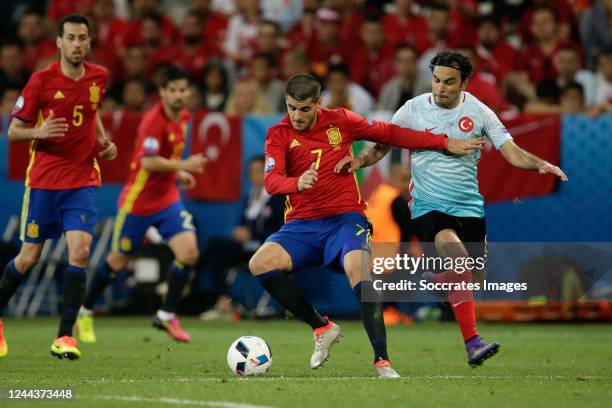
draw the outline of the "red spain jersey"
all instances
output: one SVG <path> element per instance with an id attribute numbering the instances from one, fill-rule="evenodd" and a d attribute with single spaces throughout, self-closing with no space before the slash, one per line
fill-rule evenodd
<path id="1" fill-rule="evenodd" d="M 304 131 L 295 131 L 288 116 L 268 131 L 265 146 L 266 159 L 265 166 L 265 187 L 269 194 L 287 194 L 285 214 L 286 221 L 294 219 L 314 219 L 349 212 L 358 212 L 363 214 L 366 204 L 361 196 L 356 176 L 345 171 L 338 174 L 333 172 L 336 163 L 345 156 L 352 155 L 352 142 L 356 140 L 368 140 L 391 146 L 413 149 L 446 149 L 449 139 L 444 135 L 438 135 L 406 129 L 386 122 L 368 120 L 346 109 L 318 109 L 316 121 L 312 129 Z M 318 173 L 318 180 L 311 189 L 298 192 L 298 181 L 300 176 L 311 167 L 314 162 Z"/>
<path id="2" fill-rule="evenodd" d="M 69 127 L 64 137 L 31 141 L 29 164 L 27 170 L 25 183 L 27 187 L 52 190 L 71 189 L 89 186 L 99 186 L 101 182 L 99 169 L 95 157 L 97 150 L 95 117 L 105 92 L 108 72 L 104 67 L 84 61 L 85 73 L 78 81 L 68 77 L 62 71 L 58 60 L 46 68 L 32 74 L 15 106 L 12 116 L 32 125 L 40 126 L 52 109 L 55 117 L 64 117 Z"/>
<path id="3" fill-rule="evenodd" d="M 164 112 L 162 103 L 160 101 L 148 112 L 144 116 L 139 126 L 132 161 L 130 165 L 130 174 L 127 182 L 121 193 L 118 204 L 121 211 L 136 215 L 150 215 L 166 208 L 180 199 L 180 194 L 176 185 L 175 172 L 149 172 L 141 167 L 141 158 L 148 155 L 153 156 L 159 156 L 173 160 L 179 160 L 183 152 L 185 143 L 185 134 L 189 115 L 186 110 L 181 111 L 179 122 L 172 121 Z"/>

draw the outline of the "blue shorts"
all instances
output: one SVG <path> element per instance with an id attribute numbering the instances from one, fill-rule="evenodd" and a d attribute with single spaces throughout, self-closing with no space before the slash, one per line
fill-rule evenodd
<path id="1" fill-rule="evenodd" d="M 287 251 L 291 258 L 293 271 L 317 265 L 331 266 L 337 270 L 338 266 L 343 269 L 344 255 L 353 250 L 364 250 L 369 251 L 369 242 L 371 234 L 369 221 L 361 214 L 353 212 L 311 220 L 293 220 L 284 225 L 279 231 L 271 235 L 266 241 L 278 243 Z"/>
<path id="2" fill-rule="evenodd" d="M 26 188 L 23 199 L 21 222 L 20 238 L 23 242 L 34 243 L 42 243 L 47 239 L 58 238 L 64 231 L 77 230 L 86 232 L 93 235 L 97 214 L 95 187 L 84 187 L 75 189 L 53 190 Z"/>
<path id="3" fill-rule="evenodd" d="M 192 223 L 192 216 L 185 208 L 181 200 L 158 212 L 150 215 L 144 216 L 130 214 L 120 209 L 115 221 L 112 244 L 112 250 L 118 252 L 128 255 L 135 253 L 143 239 L 148 228 L 152 226 L 156 228 L 162 237 L 167 241 L 179 233 L 186 231 L 196 231 Z"/>

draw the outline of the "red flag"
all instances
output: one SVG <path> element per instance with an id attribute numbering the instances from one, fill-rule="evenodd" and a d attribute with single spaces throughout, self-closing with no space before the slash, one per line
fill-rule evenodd
<path id="1" fill-rule="evenodd" d="M 101 118 L 108 136 L 116 144 L 118 151 L 118 155 L 114 160 L 110 161 L 98 158 L 97 160 L 101 169 L 102 181 L 105 183 L 122 183 L 126 181 L 129 173 L 129 168 L 132 157 L 135 141 L 139 124 L 142 118 L 142 114 L 140 113 L 123 110 L 106 112 L 101 115 Z"/>
<path id="2" fill-rule="evenodd" d="M 480 190 L 486 202 L 509 200 L 517 199 L 521 197 L 538 196 L 549 194 L 554 191 L 557 178 L 551 175 L 541 176 L 536 172 L 528 171 L 511 166 L 492 146 L 488 145 L 483 151 L 483 156 L 479 163 L 479 169 L 478 173 Z M 558 115 L 535 116 L 531 115 L 521 115 L 515 119 L 504 122 L 517 145 L 545 160 L 558 166 L 560 155 L 560 119 Z"/>
<path id="3" fill-rule="evenodd" d="M 211 113 L 199 112 L 194 115 L 191 136 L 191 154 L 202 153 L 210 160 L 205 166 L 203 174 L 195 174 L 197 184 L 195 188 L 186 193 L 189 198 L 204 200 L 233 201 L 239 199 L 241 187 L 242 157 L 241 117 L 229 117 L 221 113 Z"/>

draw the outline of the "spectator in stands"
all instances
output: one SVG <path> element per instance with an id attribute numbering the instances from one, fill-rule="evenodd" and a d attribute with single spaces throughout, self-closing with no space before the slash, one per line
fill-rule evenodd
<path id="1" fill-rule="evenodd" d="M 11 86 L 0 89 L 0 93 L 1 97 L 0 102 L 0 117 L 11 114 L 15 106 L 17 100 L 21 92 L 22 87 L 15 87 Z"/>
<path id="2" fill-rule="evenodd" d="M 240 79 L 235 82 L 229 95 L 225 109 L 225 113 L 229 115 L 256 115 L 269 114 L 274 111 L 268 102 L 264 93 L 254 79 Z"/>
<path id="3" fill-rule="evenodd" d="M 123 76 L 124 78 L 141 77 L 146 77 L 147 61 L 145 50 L 142 45 L 134 45 L 127 48 L 123 54 L 122 60 Z"/>
<path id="4" fill-rule="evenodd" d="M 363 20 L 363 16 L 354 3 L 353 0 L 328 0 L 326 4 L 332 9 L 336 10 L 339 14 L 340 18 L 340 36 L 342 43 L 343 43 L 350 47 L 355 46 L 359 44 L 359 39 L 355 34 L 360 32 Z"/>
<path id="5" fill-rule="evenodd" d="M 394 72 L 393 63 L 394 47 L 386 38 L 383 26 L 379 16 L 373 15 L 366 18 L 361 27 L 361 36 L 362 44 L 355 52 L 355 54 L 351 61 L 352 76 L 353 80 L 366 88 L 374 97 L 378 96 L 383 85 L 392 77 Z"/>
<path id="6" fill-rule="evenodd" d="M 596 80 L 594 74 L 590 71 L 585 69 L 581 69 L 581 60 L 576 48 L 570 45 L 565 45 L 560 47 L 555 56 L 555 66 L 557 74 L 556 82 L 561 90 L 570 84 L 576 82 L 581 85 L 585 96 L 586 106 L 590 106 L 595 104 L 596 84 Z"/>
<path id="7" fill-rule="evenodd" d="M 476 49 L 479 61 L 478 67 L 484 72 L 489 72 L 495 76 L 498 84 L 502 84 L 507 74 L 515 69 L 518 56 L 517 50 L 513 47 L 503 38 L 501 28 L 501 22 L 490 15 L 480 19 L 478 27 L 478 43 Z"/>
<path id="8" fill-rule="evenodd" d="M 274 112 L 284 112 L 285 108 L 285 94 L 284 96 L 285 87 L 284 83 L 277 78 L 277 71 L 275 59 L 272 55 L 260 53 L 260 54 L 255 55 L 251 62 L 251 74 L 261 89 L 264 93 L 269 104 L 272 108 Z"/>
<path id="9" fill-rule="evenodd" d="M 417 44 L 422 44 L 426 42 L 427 22 L 425 18 L 415 13 L 414 14 L 415 0 L 394 0 L 394 6 L 395 12 L 383 15 L 382 21 L 385 32 L 392 45 L 397 46 L 401 44 L 410 44 L 417 47 Z"/>
<path id="10" fill-rule="evenodd" d="M 222 112 L 224 111 L 229 91 L 229 80 L 227 71 L 221 60 L 212 60 L 205 66 L 202 76 L 202 84 L 200 92 L 202 100 L 202 106 L 204 110 L 211 112 Z"/>
<path id="11" fill-rule="evenodd" d="M 27 70 L 31 72 L 46 66 L 54 60 L 56 55 L 57 47 L 54 41 L 45 37 L 43 22 L 43 17 L 39 14 L 33 11 L 28 11 L 23 14 L 19 22 L 17 33 L 19 39 L 23 46 L 24 58 L 24 65 Z"/>
<path id="12" fill-rule="evenodd" d="M 398 46 L 395 51 L 394 65 L 396 76 L 387 82 L 383 87 L 378 100 L 377 109 L 387 111 L 394 112 L 408 100 L 417 96 L 416 89 L 418 80 L 416 66 L 417 58 L 417 54 L 414 47 L 406 44 Z"/>
<path id="13" fill-rule="evenodd" d="M 450 19 L 448 28 L 449 34 L 455 44 L 467 44 L 475 47 L 478 37 L 477 27 L 478 11 L 478 0 L 446 0 L 445 2 L 448 6 Z"/>
<path id="14" fill-rule="evenodd" d="M 556 53 L 561 46 L 565 44 L 572 44 L 562 40 L 558 33 L 557 18 L 554 10 L 550 7 L 544 6 L 534 9 L 531 28 L 534 37 L 534 41 L 528 48 L 524 50 L 519 60 L 519 67 L 528 74 L 530 81 L 534 84 L 546 79 L 554 79 L 556 74 L 553 61 Z M 580 47 L 576 43 L 575 47 Z"/>
<path id="15" fill-rule="evenodd" d="M 585 95 L 583 86 L 577 82 L 569 82 L 561 89 L 560 96 L 560 112 L 564 114 L 577 114 L 585 112 Z"/>
<path id="16" fill-rule="evenodd" d="M 131 3 L 131 15 L 132 19 L 125 24 L 127 24 L 125 36 L 120 40 L 121 48 L 120 53 L 127 47 L 136 44 L 142 44 L 150 41 L 150 39 L 143 38 L 142 34 L 151 36 L 151 17 L 158 16 L 153 20 L 157 25 L 156 29 L 160 33 L 155 35 L 160 47 L 171 47 L 181 41 L 181 33 L 170 18 L 166 15 L 161 13 L 159 5 L 159 0 L 133 0 Z M 149 26 L 143 30 L 142 25 L 143 25 L 145 16 L 149 19 Z"/>
<path id="17" fill-rule="evenodd" d="M 448 35 L 448 31 L 450 22 L 450 11 L 448 7 L 445 3 L 438 3 L 436 2 L 428 6 L 429 12 L 427 19 L 427 36 L 424 37 L 424 41 L 415 45 L 420 56 L 418 67 L 419 76 L 426 77 L 431 75 L 429 64 L 431 60 L 437 53 L 446 49 L 454 49 L 457 43 L 453 38 Z"/>
<path id="18" fill-rule="evenodd" d="M 340 63 L 335 65 L 330 66 L 326 80 L 326 89 L 322 94 L 322 106 L 326 108 L 345 108 L 362 115 L 371 112 L 374 106 L 374 100 L 370 94 L 361 86 L 351 81 L 349 67 L 345 64 Z"/>
<path id="19" fill-rule="evenodd" d="M 12 42 L 6 42 L 0 46 L 0 94 L 7 88 L 18 88 L 22 89 L 26 84 L 31 73 L 25 68 L 21 49 L 19 42 Z"/>
<path id="20" fill-rule="evenodd" d="M 596 98 L 596 104 L 600 105 L 603 104 L 612 104 L 612 46 L 601 51 L 598 58 L 596 78 L 596 87 L 597 91 Z"/>
<path id="21" fill-rule="evenodd" d="M 533 17 L 537 9 L 541 7 L 550 8 L 555 13 L 557 24 L 557 31 L 558 35 L 561 40 L 569 41 L 572 36 L 572 28 L 575 24 L 575 19 L 572 9 L 569 5 L 567 0 L 532 0 L 532 3 L 527 2 L 529 8 L 522 13 L 520 21 L 520 32 L 523 45 L 530 45 L 534 40 L 534 34 L 532 29 L 533 23 Z"/>
<path id="22" fill-rule="evenodd" d="M 496 85 L 496 79 L 492 74 L 483 72 L 478 68 L 477 58 L 475 50 L 471 45 L 461 45 L 455 50 L 469 59 L 473 67 L 473 75 L 469 79 L 465 90 L 473 95 L 495 112 L 498 113 L 509 109 L 509 105 L 501 93 Z"/>
<path id="23" fill-rule="evenodd" d="M 524 105 L 524 111 L 534 113 L 556 113 L 560 112 L 559 98 L 560 96 L 560 90 L 555 80 L 551 79 L 545 79 L 547 80 L 540 81 L 535 88 L 535 95 Z"/>
<path id="24" fill-rule="evenodd" d="M 185 16 L 181 28 L 183 39 L 182 43 L 179 49 L 178 58 L 175 62 L 183 68 L 188 73 L 192 80 L 197 79 L 211 57 L 220 57 L 220 50 L 216 48 L 212 45 L 208 45 L 203 42 L 202 31 L 202 20 L 199 13 L 190 10 Z"/>
<path id="25" fill-rule="evenodd" d="M 265 190 L 263 182 L 264 176 L 264 156 L 256 156 L 250 160 L 248 168 L 248 175 L 251 185 L 248 195 L 244 201 L 242 216 L 239 225 L 234 228 L 231 237 L 211 237 L 202 252 L 197 270 L 207 269 L 214 274 L 217 294 L 218 298 L 214 309 L 200 315 L 203 320 L 212 320 L 224 317 L 231 316 L 231 301 L 226 283 L 226 277 L 227 269 L 233 266 L 247 265 L 250 258 L 263 243 L 269 235 L 279 229 L 284 222 L 284 196 L 280 195 L 271 196 Z"/>
<path id="26" fill-rule="evenodd" d="M 528 103 L 525 109 L 528 112 L 533 113 L 566 114 L 571 114 L 592 113 L 592 111 L 586 109 L 585 104 L 584 92 L 582 85 L 576 82 L 571 82 L 562 88 L 557 90 L 558 94 L 558 102 L 554 102 L 551 100 L 542 99 Z M 539 88 L 541 88 L 543 84 L 548 84 L 552 81 L 542 81 Z M 552 86 L 556 86 L 553 81 Z"/>
<path id="27" fill-rule="evenodd" d="M 114 50 L 121 46 L 121 40 L 126 34 L 127 26 L 127 22 L 117 17 L 115 11 L 115 2 L 112 0 L 93 0 L 91 8 L 90 21 L 95 32 L 94 39 L 98 47 L 102 47 L 110 50 Z"/>
<path id="28" fill-rule="evenodd" d="M 303 0 L 261 0 L 260 5 L 264 19 L 275 22 L 279 25 L 279 31 L 285 31 L 295 23 L 301 16 L 301 9 Z"/>
<path id="29" fill-rule="evenodd" d="M 226 16 L 220 13 L 213 11 L 211 7 L 211 0 L 190 0 L 191 11 L 199 15 L 202 29 L 202 42 L 205 47 L 210 47 L 215 50 L 222 50 L 226 34 L 228 24 L 228 20 Z"/>
<path id="30" fill-rule="evenodd" d="M 311 39 L 308 45 L 307 51 L 311 62 L 311 67 L 315 74 L 320 77 L 325 77 L 329 65 L 343 62 L 348 64 L 351 59 L 353 54 L 353 48 L 342 41 L 341 32 L 341 15 L 334 9 L 324 7 L 317 10 L 315 24 L 315 34 Z"/>
<path id="31" fill-rule="evenodd" d="M 533 10 L 532 27 L 534 43 L 522 52 L 517 67 L 519 71 L 509 74 L 506 83 L 508 87 L 509 97 L 515 104 L 522 106 L 526 101 L 537 102 L 538 97 L 536 91 L 538 87 L 542 89 L 552 88 L 548 81 L 556 79 L 556 72 L 554 64 L 555 54 L 563 44 L 575 46 L 579 51 L 579 45 L 562 41 L 558 35 L 556 17 L 554 9 L 550 7 L 541 6 Z M 541 81 L 547 81 L 544 85 L 540 86 Z M 517 99 L 511 95 L 517 95 Z"/>
<path id="32" fill-rule="evenodd" d="M 134 77 L 124 82 L 122 96 L 123 108 L 129 111 L 142 113 L 147 99 L 147 90 L 148 84 L 141 78 Z"/>
<path id="33" fill-rule="evenodd" d="M 147 60 L 147 73 L 151 74 L 156 67 L 163 64 L 167 65 L 174 64 L 180 57 L 180 51 L 176 45 L 181 43 L 181 38 L 170 44 L 163 36 L 164 16 L 158 13 L 153 12 L 142 15 L 139 21 L 140 33 L 140 38 Z"/>
<path id="34" fill-rule="evenodd" d="M 250 58 L 255 54 L 259 24 L 261 20 L 261 14 L 258 0 L 237 0 L 236 4 L 238 12 L 231 17 L 229 21 L 224 48 L 225 55 L 238 67 L 247 65 Z"/>
<path id="35" fill-rule="evenodd" d="M 320 0 L 302 0 L 302 14 L 300 19 L 289 29 L 285 35 L 289 48 L 300 47 L 310 42 L 313 36 L 315 21 L 315 14 L 320 5 Z"/>
<path id="36" fill-rule="evenodd" d="M 581 18 L 580 27 L 580 34 L 581 40 L 588 66 L 592 68 L 595 67 L 596 61 L 599 54 L 602 49 L 612 47 L 612 0 L 598 0 L 589 10 L 585 11 Z"/>
<path id="37" fill-rule="evenodd" d="M 313 75 L 315 74 L 311 71 L 309 58 L 307 52 L 301 48 L 297 48 L 288 50 L 283 56 L 282 61 L 282 77 L 287 80 L 288 79 L 295 75 L 302 74 L 309 74 Z"/>
<path id="38" fill-rule="evenodd" d="M 280 63 L 282 52 L 285 46 L 285 41 L 279 26 L 276 22 L 265 20 L 259 24 L 256 49 L 258 54 L 267 54 L 273 57 L 275 67 Z"/>

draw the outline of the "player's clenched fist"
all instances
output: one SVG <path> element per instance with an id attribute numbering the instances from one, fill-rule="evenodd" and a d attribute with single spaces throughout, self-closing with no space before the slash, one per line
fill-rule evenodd
<path id="1" fill-rule="evenodd" d="M 65 135 L 68 130 L 68 125 L 65 118 L 61 117 L 54 117 L 54 113 L 51 109 L 47 117 L 39 128 L 37 128 L 36 139 L 45 139 L 65 136 Z"/>
<path id="2" fill-rule="evenodd" d="M 318 180 L 318 174 L 315 169 L 317 164 L 313 162 L 310 169 L 303 173 L 300 177 L 298 181 L 298 191 L 302 191 L 306 189 L 311 189 Z"/>
<path id="3" fill-rule="evenodd" d="M 203 166 L 209 161 L 202 153 L 198 153 L 193 155 L 182 161 L 182 170 L 193 173 L 203 173 Z"/>
<path id="4" fill-rule="evenodd" d="M 100 156 L 101 157 L 106 160 L 113 160 L 117 157 L 117 153 L 118 153 L 116 145 L 111 141 L 108 139 L 106 139 L 101 147 Z"/>

